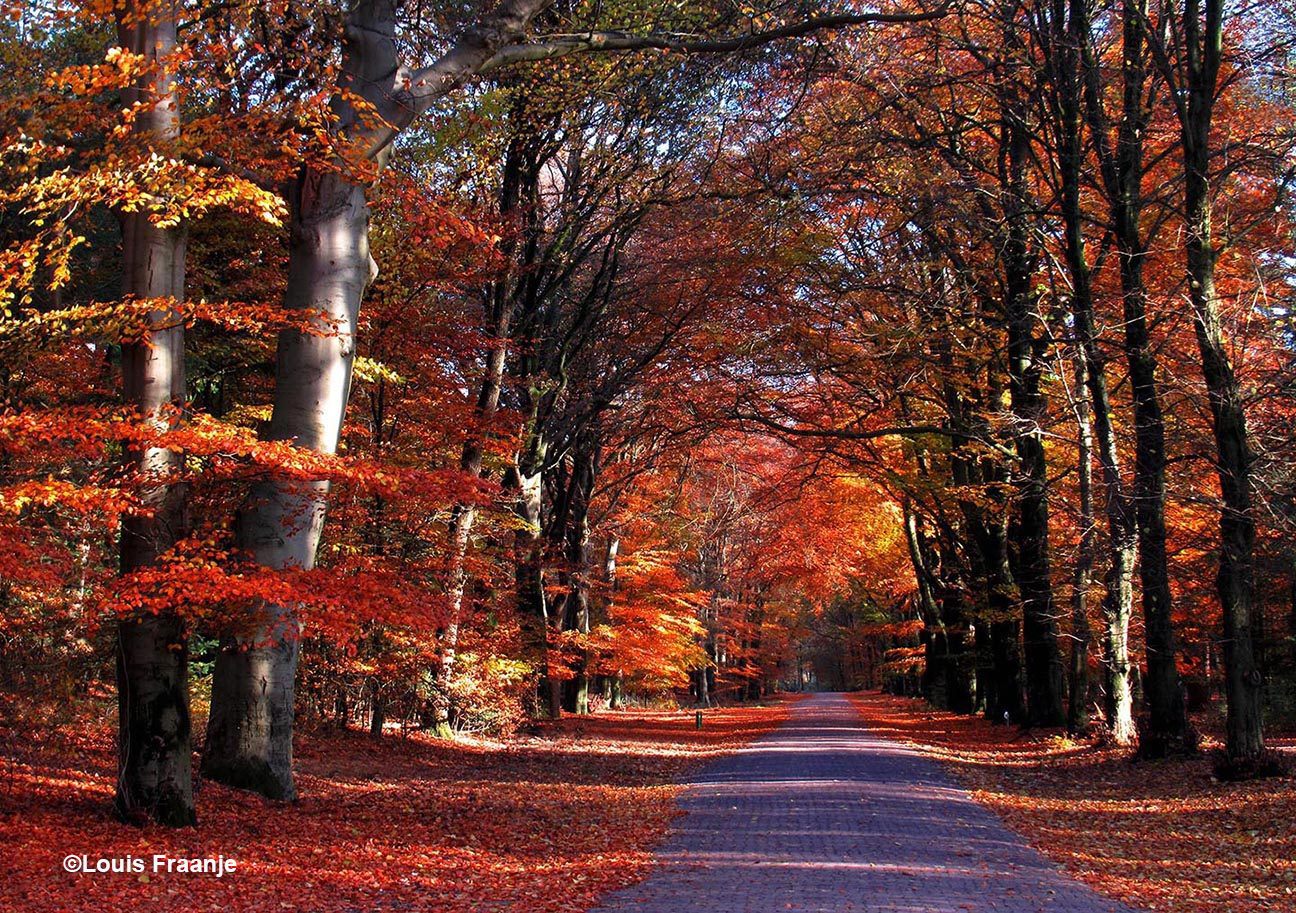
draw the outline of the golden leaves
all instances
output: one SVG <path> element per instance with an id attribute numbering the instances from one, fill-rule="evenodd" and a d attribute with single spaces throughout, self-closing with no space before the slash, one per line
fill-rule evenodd
<path id="1" fill-rule="evenodd" d="M 394 369 L 383 363 L 365 356 L 356 356 L 353 365 L 353 373 L 356 379 L 368 383 L 377 383 L 381 381 L 394 385 L 399 385 L 405 383 L 406 379 Z"/>
<path id="2" fill-rule="evenodd" d="M 63 91 L 76 96 L 87 96 L 106 91 L 120 90 L 131 85 L 147 69 L 147 62 L 144 57 L 117 46 L 108 49 L 103 63 L 87 65 L 71 65 L 48 75 L 45 80 L 47 88 Z"/>
<path id="3" fill-rule="evenodd" d="M 280 196 L 264 189 L 244 177 L 228 174 L 149 151 L 142 160 L 131 162 L 111 154 L 102 162 L 77 171 L 67 167 L 28 181 L 2 196 L 5 200 L 20 204 L 37 226 L 67 218 L 82 205 L 105 205 L 124 213 L 145 213 L 158 228 L 175 228 L 184 221 L 200 218 L 218 209 L 242 213 L 272 225 L 280 225 L 288 212 Z"/>

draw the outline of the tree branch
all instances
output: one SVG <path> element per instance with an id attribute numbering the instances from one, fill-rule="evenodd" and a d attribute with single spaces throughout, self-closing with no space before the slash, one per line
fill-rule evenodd
<path id="1" fill-rule="evenodd" d="M 924 22 L 943 17 L 948 11 L 948 4 L 923 13 L 904 14 L 868 13 L 822 16 L 765 30 L 720 38 L 709 38 L 689 33 L 659 32 L 637 33 L 622 31 L 595 31 L 580 33 L 541 35 L 532 40 L 501 47 L 481 69 L 482 73 L 519 63 L 539 61 L 584 52 L 612 52 L 623 53 L 644 50 L 661 50 L 689 54 L 716 54 L 736 52 L 785 40 L 857 25 Z"/>

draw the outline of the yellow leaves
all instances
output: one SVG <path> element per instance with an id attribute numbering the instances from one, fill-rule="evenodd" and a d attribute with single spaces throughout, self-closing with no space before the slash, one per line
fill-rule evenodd
<path id="1" fill-rule="evenodd" d="M 59 508 L 72 513 L 84 515 L 116 515 L 128 509 L 133 502 L 120 489 L 77 483 L 51 476 L 44 479 L 28 480 L 0 488 L 0 513 L 18 515 L 35 508 Z"/>
<path id="2" fill-rule="evenodd" d="M 20 241 L 0 254 L 0 304 L 6 317 L 12 314 L 15 306 L 27 306 L 31 301 L 30 291 L 33 286 L 40 259 L 41 246 L 37 240 Z"/>
<path id="3" fill-rule="evenodd" d="M 71 227 L 80 214 L 103 206 L 124 213 L 144 213 L 157 227 L 170 230 L 219 210 L 240 213 L 272 226 L 280 226 L 288 213 L 282 198 L 245 178 L 164 155 L 150 149 L 133 159 L 111 151 L 94 163 L 78 168 L 66 165 L 51 169 L 50 164 L 66 160 L 66 149 L 21 135 L 0 150 L 1 157 L 19 162 L 14 174 L 32 175 L 0 191 L 0 205 L 12 205 L 28 217 L 28 235 L 0 253 L 0 308 L 7 312 L 30 305 L 32 292 L 41 278 L 50 290 L 67 286 L 72 278 L 72 254 L 87 239 Z"/>
<path id="4" fill-rule="evenodd" d="M 68 233 L 64 244 L 50 251 L 47 259 L 51 268 L 50 289 L 62 288 L 71 281 L 71 256 L 75 248 L 86 241 L 85 236 Z"/>
<path id="5" fill-rule="evenodd" d="M 76 96 L 89 96 L 101 92 L 119 90 L 128 87 L 146 70 L 147 62 L 143 56 L 117 46 L 108 49 L 103 63 L 90 65 L 73 65 L 51 73 L 46 79 L 46 86 L 51 89 L 64 91 Z"/>
<path id="6" fill-rule="evenodd" d="M 337 333 L 336 322 L 316 312 L 284 309 L 278 305 L 235 301 L 177 300 L 170 298 L 135 298 L 106 302 L 95 302 L 44 311 L 28 309 L 25 297 L 15 301 L 1 297 L 8 305 L 0 324 L 0 359 L 26 356 L 71 342 L 88 343 L 146 343 L 156 331 L 203 321 L 231 331 L 259 335 L 290 329 L 312 336 L 331 336 Z M 36 267 L 25 261 L 14 263 L 6 255 L 16 255 L 15 250 L 0 254 L 0 297 L 6 290 L 6 263 L 20 273 L 15 282 L 29 288 Z"/>
<path id="7" fill-rule="evenodd" d="M 239 404 L 232 409 L 225 415 L 225 421 L 230 424 L 243 427 L 254 428 L 260 423 L 267 422 L 271 419 L 272 409 L 269 405 L 261 405 Z"/>
<path id="8" fill-rule="evenodd" d="M 134 163 L 109 155 L 104 162 L 77 171 L 65 167 L 25 182 L 0 198 L 20 205 L 38 228 L 66 219 L 81 205 L 106 205 L 125 213 L 144 213 L 160 228 L 172 228 L 220 209 L 242 213 L 277 227 L 287 215 L 282 198 L 245 178 L 165 156 L 151 150 L 146 157 Z"/>
<path id="9" fill-rule="evenodd" d="M 353 373 L 358 380 L 369 383 L 375 383 L 382 381 L 394 385 L 400 385 L 406 382 L 405 378 L 387 365 L 365 356 L 356 356 L 353 365 Z"/>

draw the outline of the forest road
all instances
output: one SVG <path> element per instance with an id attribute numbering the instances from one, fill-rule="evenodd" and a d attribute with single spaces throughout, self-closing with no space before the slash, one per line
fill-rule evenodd
<path id="1" fill-rule="evenodd" d="M 1104 898 L 1062 872 L 956 784 L 937 763 L 900 744 L 869 733 L 849 700 L 842 694 L 818 694 L 793 705 L 790 718 L 781 728 L 714 762 L 692 777 L 679 801 L 685 813 L 656 854 L 658 864 L 644 881 L 606 896 L 594 913 L 772 913 L 786 911 L 859 911 L 863 913 L 1132 913 L 1129 907 Z"/>

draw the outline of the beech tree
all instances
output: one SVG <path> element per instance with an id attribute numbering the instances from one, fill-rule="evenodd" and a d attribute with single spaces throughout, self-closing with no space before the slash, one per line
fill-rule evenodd
<path id="1" fill-rule="evenodd" d="M 1090 396 L 1090 404 L 1080 404 L 1081 476 L 1082 500 L 1088 496 L 1090 416 L 1101 468 L 1109 547 L 1103 606 L 1106 704 L 1112 738 L 1121 745 L 1134 741 L 1134 730 L 1128 640 L 1134 597 L 1133 577 L 1136 557 L 1137 529 L 1134 506 L 1126 491 L 1107 375 L 1106 356 L 1100 345 L 1094 294 L 1094 280 L 1087 247 L 1085 224 L 1090 217 L 1081 203 L 1089 151 L 1084 132 L 1084 62 L 1093 66 L 1088 8 L 1084 1 L 1069 4 L 1055 3 L 1040 12 L 1044 33 L 1040 38 L 1050 81 L 1046 111 L 1057 161 L 1058 194 L 1064 233 L 1064 257 L 1070 281 L 1069 295 L 1075 337 L 1077 394 Z M 1073 684 L 1069 716 L 1073 728 L 1080 726 L 1086 695 L 1078 694 Z M 1077 560 L 1077 590 L 1083 590 L 1082 565 L 1090 559 L 1086 554 Z M 1074 676 L 1083 678 L 1083 660 L 1077 656 Z M 1082 505 L 1082 519 L 1092 513 Z M 1083 626 L 1078 612 L 1076 626 Z"/>
<path id="2" fill-rule="evenodd" d="M 876 9 L 592 6 L 509 0 L 487 10 L 389 2 L 190 5 L 151 1 L 21 10 L 18 26 L 0 26 L 0 52 L 13 76 L 0 90 L 0 592 L 0 706 L 18 731 L 58 718 L 58 699 L 97 709 L 117 685 L 115 811 L 132 823 L 194 824 L 190 709 L 210 706 L 201 769 L 211 779 L 283 800 L 296 797 L 292 739 L 301 719 L 369 729 L 366 751 L 382 756 L 392 729 L 501 734 L 642 699 L 702 705 L 757 699 L 782 685 L 885 688 L 958 713 L 1133 746 L 1144 756 L 1194 753 L 1219 685 L 1228 711 L 1221 778 L 1275 773 L 1262 725 L 1287 687 L 1276 630 L 1291 621 L 1292 407 L 1291 99 L 1276 82 L 1278 42 L 1267 15 L 1216 4 L 1032 0 Z"/>
<path id="3" fill-rule="evenodd" d="M 506 0 L 467 26 L 434 62 L 415 70 L 403 64 L 397 38 L 400 10 L 391 0 L 367 0 L 349 9 L 342 32 L 337 91 L 330 103 L 327 129 L 347 152 L 330 161 L 306 162 L 287 193 L 292 228 L 284 309 L 320 315 L 316 331 L 289 330 L 281 334 L 276 364 L 275 401 L 267 437 L 326 454 L 335 453 L 349 393 L 355 333 L 362 297 L 376 267 L 369 255 L 366 162 L 380 168 L 391 155 L 395 138 L 465 80 L 511 65 L 586 51 L 672 50 L 684 53 L 729 53 L 830 28 L 914 18 L 909 14 L 862 13 L 815 17 L 787 26 L 727 38 L 699 39 L 673 33 L 587 32 L 579 36 L 531 37 L 531 24 L 548 6 L 546 0 Z M 293 693 L 299 632 L 291 606 L 265 605 L 259 612 L 254 636 L 229 642 L 218 660 L 203 766 L 205 776 L 283 799 L 295 797 L 291 756 Z M 313 568 L 323 528 L 328 484 L 269 480 L 255 491 L 240 518 L 241 540 L 262 565 Z"/>
<path id="4" fill-rule="evenodd" d="M 1167 8 L 1165 28 L 1151 36 L 1150 42 L 1178 118 L 1183 166 L 1183 215 L 1187 238 L 1185 249 L 1188 291 L 1202 370 L 1210 404 L 1222 501 L 1220 521 L 1220 560 L 1217 584 L 1223 615 L 1228 721 L 1227 755 L 1230 763 L 1242 766 L 1260 764 L 1265 752 L 1261 705 L 1262 672 L 1257 662 L 1255 634 L 1263 629 L 1255 605 L 1254 555 L 1255 531 L 1252 454 L 1242 391 L 1227 345 L 1216 275 L 1220 246 L 1215 234 L 1212 193 L 1212 128 L 1225 58 L 1224 33 L 1227 6 L 1222 0 L 1190 1 L 1181 8 Z"/>
<path id="5" fill-rule="evenodd" d="M 118 674 L 121 762 L 115 803 L 120 814 L 129 818 L 152 818 L 170 826 L 195 823 L 192 789 L 187 637 L 182 619 L 170 613 L 124 621 L 119 624 Z M 166 429 L 177 421 L 186 401 L 184 331 L 174 304 L 184 299 L 186 225 L 158 226 L 148 212 L 126 212 L 121 216 L 123 240 L 122 296 L 149 302 L 148 339 L 122 347 L 123 399 L 150 421 Z M 139 57 L 143 70 L 135 85 L 121 93 L 123 107 L 133 110 L 135 128 L 161 147 L 178 135 L 180 115 L 172 70 L 177 43 L 177 10 L 173 4 L 126 5 L 118 13 L 118 46 Z M 134 470 L 150 481 L 142 499 L 150 513 L 126 516 L 121 533 L 121 568 L 126 572 L 150 565 L 189 532 L 185 488 L 174 477 L 181 454 L 160 446 L 128 454 Z"/>

